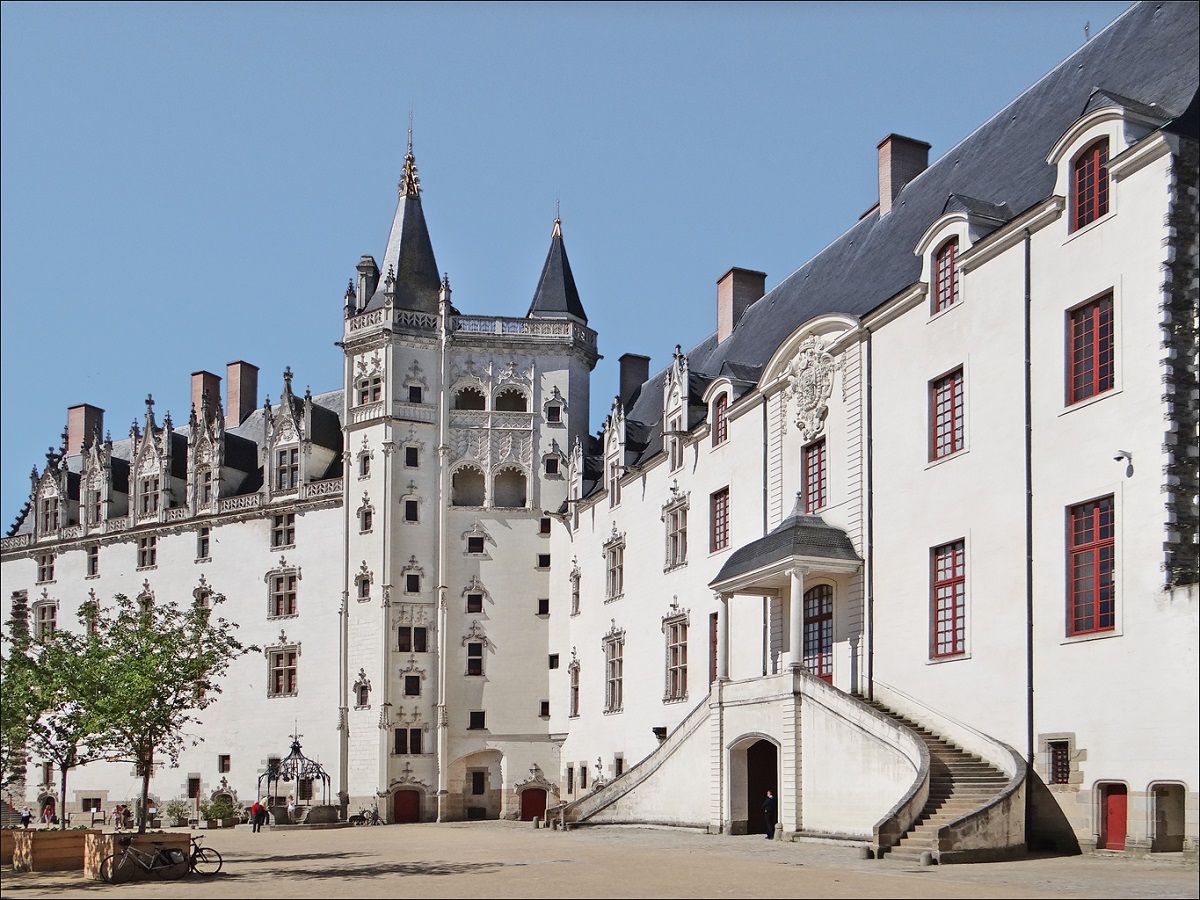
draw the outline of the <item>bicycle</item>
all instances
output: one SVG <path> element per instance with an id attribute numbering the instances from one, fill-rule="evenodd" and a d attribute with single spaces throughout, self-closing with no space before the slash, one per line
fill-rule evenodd
<path id="1" fill-rule="evenodd" d="M 136 866 L 160 878 L 175 879 L 182 878 L 190 869 L 190 858 L 179 848 L 164 848 L 163 842 L 154 842 L 152 852 L 133 846 L 133 835 L 116 838 L 123 847 L 121 854 L 112 854 L 102 861 L 99 869 L 101 880 L 108 884 L 112 884 L 129 879 Z"/>
<path id="2" fill-rule="evenodd" d="M 375 807 L 365 807 L 356 815 L 350 816 L 348 820 L 350 824 L 355 826 L 366 825 L 381 825 L 385 823 Z"/>
<path id="3" fill-rule="evenodd" d="M 191 838 L 192 852 L 188 859 L 190 871 L 205 877 L 216 875 L 220 871 L 223 861 L 221 855 L 214 849 L 201 846 L 202 836 Z"/>

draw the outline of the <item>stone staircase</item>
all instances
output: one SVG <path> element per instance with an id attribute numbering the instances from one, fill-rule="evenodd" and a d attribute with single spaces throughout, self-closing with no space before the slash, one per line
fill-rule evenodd
<path id="1" fill-rule="evenodd" d="M 868 705 L 916 733 L 926 744 L 930 758 L 929 799 L 911 827 L 894 847 L 883 851 L 888 855 L 906 861 L 917 861 L 926 850 L 937 860 L 942 850 L 952 849 L 940 846 L 939 835 L 941 829 L 955 821 L 988 805 L 1004 791 L 1010 780 L 1003 772 L 979 758 L 962 750 L 921 725 L 894 712 L 877 701 L 870 701 Z"/>

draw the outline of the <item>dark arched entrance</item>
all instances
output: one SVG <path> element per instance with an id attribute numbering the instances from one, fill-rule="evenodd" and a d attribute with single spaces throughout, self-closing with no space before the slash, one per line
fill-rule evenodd
<path id="1" fill-rule="evenodd" d="M 397 823 L 415 823 L 420 821 L 421 801 L 421 795 L 419 791 L 402 789 L 395 792 L 393 796 L 393 813 L 392 822 Z"/>
<path id="2" fill-rule="evenodd" d="M 531 821 L 535 818 L 544 819 L 547 805 L 547 793 L 545 789 L 529 787 L 522 791 L 520 797 L 521 821 Z"/>
<path id="3" fill-rule="evenodd" d="M 750 834 L 767 834 L 763 813 L 763 804 L 768 790 L 773 791 L 778 800 L 778 754 L 777 747 L 769 741 L 759 739 L 746 750 L 747 768 L 747 827 Z M 777 822 L 779 810 L 777 805 Z"/>

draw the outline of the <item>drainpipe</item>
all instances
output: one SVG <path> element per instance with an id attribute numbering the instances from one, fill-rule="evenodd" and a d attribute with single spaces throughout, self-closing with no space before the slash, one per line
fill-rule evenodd
<path id="1" fill-rule="evenodd" d="M 768 412 L 769 398 L 764 396 L 762 407 L 762 432 L 763 436 L 762 445 L 763 449 L 762 458 L 762 532 L 764 536 L 768 533 L 769 485 L 769 457 L 768 453 L 769 433 L 769 419 Z"/>
<path id="2" fill-rule="evenodd" d="M 448 716 L 446 700 L 447 605 L 446 600 L 446 506 L 449 497 L 447 428 L 448 408 L 446 391 L 448 338 L 450 326 L 450 290 L 447 276 L 443 276 L 439 307 L 439 332 L 438 441 L 438 489 L 435 507 L 436 522 L 437 622 L 438 659 L 437 682 L 437 753 L 435 762 L 437 773 L 437 822 L 444 822 L 448 783 L 447 761 L 448 747 Z"/>
<path id="3" fill-rule="evenodd" d="M 1031 392 L 1032 388 L 1031 365 L 1031 235 L 1026 228 L 1024 235 L 1024 417 L 1025 512 L 1026 596 L 1027 737 L 1026 760 L 1032 766 L 1035 751 L 1034 690 L 1034 580 L 1033 557 L 1033 516 Z"/>
<path id="4" fill-rule="evenodd" d="M 868 700 L 873 700 L 873 666 L 874 648 L 873 631 L 874 627 L 873 608 L 874 595 L 873 536 L 873 359 L 873 334 L 869 327 L 866 332 L 865 364 L 866 372 L 866 440 L 866 552 L 865 557 L 866 577 L 866 695 Z"/>

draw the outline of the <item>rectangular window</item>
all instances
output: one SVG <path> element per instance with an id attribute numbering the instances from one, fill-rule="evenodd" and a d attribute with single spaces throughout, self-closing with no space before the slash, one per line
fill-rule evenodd
<path id="1" fill-rule="evenodd" d="M 270 652 L 269 696 L 290 696 L 297 694 L 297 668 L 298 650 L 285 649 Z"/>
<path id="2" fill-rule="evenodd" d="M 937 460 L 964 449 L 963 369 L 959 369 L 930 383 L 930 460 Z"/>
<path id="3" fill-rule="evenodd" d="M 139 510 L 142 515 L 148 515 L 157 513 L 159 508 L 159 499 L 160 481 L 157 476 L 141 478 L 140 485 L 140 503 Z"/>
<path id="4" fill-rule="evenodd" d="M 550 714 L 550 701 L 546 700 L 542 700 L 540 706 L 540 716 L 543 718 L 549 718 Z"/>
<path id="5" fill-rule="evenodd" d="M 199 777 L 189 777 L 188 782 L 187 794 L 188 798 L 194 800 L 200 798 L 201 780 Z"/>
<path id="6" fill-rule="evenodd" d="M 379 402 L 382 398 L 383 386 L 382 377 L 377 375 L 367 378 L 363 378 L 358 381 L 358 399 L 359 405 L 365 405 L 371 403 Z"/>
<path id="7" fill-rule="evenodd" d="M 276 548 L 288 547 L 295 544 L 295 525 L 296 515 L 292 513 L 272 516 L 271 547 Z"/>
<path id="8" fill-rule="evenodd" d="M 419 593 L 421 588 L 420 583 L 420 575 L 418 574 L 409 573 L 405 575 L 405 593 Z"/>
<path id="9" fill-rule="evenodd" d="M 395 754 L 400 755 L 418 755 L 422 753 L 422 730 L 418 728 L 400 728 L 395 730 Z"/>
<path id="10" fill-rule="evenodd" d="M 157 541 L 156 536 L 147 536 L 138 539 L 138 568 L 148 568 L 156 566 L 157 560 Z"/>
<path id="11" fill-rule="evenodd" d="M 101 798 L 97 797 L 89 798 L 82 798 L 82 812 L 97 812 L 101 810 L 102 806 Z"/>
<path id="12" fill-rule="evenodd" d="M 574 767 L 572 766 L 567 768 L 566 773 L 567 777 L 566 784 L 566 790 L 568 794 L 574 794 Z"/>
<path id="13" fill-rule="evenodd" d="M 484 711 L 471 711 L 469 714 L 469 730 L 482 730 L 486 728 L 486 715 Z M 483 773 L 474 773 L 481 776 Z"/>
<path id="14" fill-rule="evenodd" d="M 577 664 L 572 664 L 569 668 L 569 697 L 570 707 L 569 716 L 574 718 L 579 716 L 580 704 L 580 666 Z"/>
<path id="15" fill-rule="evenodd" d="M 548 616 L 550 613 L 550 598 L 537 598 L 537 615 L 542 616 Z"/>
<path id="16" fill-rule="evenodd" d="M 1111 630 L 1115 627 L 1115 510 L 1112 495 L 1070 508 L 1068 517 L 1069 539 L 1068 571 L 1069 587 L 1068 634 L 1075 635 Z"/>
<path id="17" fill-rule="evenodd" d="M 271 596 L 270 617 L 293 616 L 297 614 L 297 590 L 298 576 L 293 573 L 284 573 L 271 576 Z"/>
<path id="18" fill-rule="evenodd" d="M 210 558 L 210 550 L 211 532 L 210 527 L 202 527 L 197 530 L 196 551 L 196 556 L 197 560 Z"/>
<path id="19" fill-rule="evenodd" d="M 49 582 L 54 580 L 54 566 L 55 558 L 53 553 L 47 553 L 38 555 L 37 560 L 37 583 Z"/>
<path id="20" fill-rule="evenodd" d="M 537 569 L 549 569 L 551 565 L 551 554 L 537 554 Z"/>
<path id="21" fill-rule="evenodd" d="M 616 755 L 614 758 L 614 777 L 620 777 L 624 772 L 624 757 L 620 755 Z"/>
<path id="22" fill-rule="evenodd" d="M 607 581 L 606 583 L 607 599 L 615 599 L 623 595 L 623 557 L 624 543 L 619 543 L 609 547 L 606 551 Z"/>
<path id="23" fill-rule="evenodd" d="M 1068 784 L 1070 773 L 1070 754 L 1068 741 L 1049 741 L 1050 762 L 1049 775 L 1049 784 Z"/>
<path id="24" fill-rule="evenodd" d="M 675 621 L 667 624 L 666 628 L 667 648 L 665 701 L 683 700 L 687 698 L 687 633 L 688 627 L 686 621 Z"/>
<path id="25" fill-rule="evenodd" d="M 408 385 L 408 399 L 410 403 L 417 404 L 421 404 L 423 401 L 423 388 L 419 385 Z"/>
<path id="26" fill-rule="evenodd" d="M 482 771 L 471 771 L 471 791 L 472 795 L 482 795 L 486 793 L 486 772 Z"/>
<path id="27" fill-rule="evenodd" d="M 710 550 L 714 552 L 728 548 L 729 542 L 729 522 L 730 504 L 729 489 L 725 488 L 712 494 L 710 500 L 710 532 L 711 536 L 710 545 Z"/>
<path id="28" fill-rule="evenodd" d="M 421 679 L 419 675 L 406 675 L 404 678 L 404 696 L 420 696 L 421 692 Z"/>
<path id="29" fill-rule="evenodd" d="M 586 790 L 588 781 L 588 770 L 586 764 L 580 765 L 579 775 L 580 790 Z"/>
<path id="30" fill-rule="evenodd" d="M 422 653 L 427 652 L 427 631 L 426 627 L 400 626 L 398 630 L 398 652 L 417 652 Z"/>
<path id="31" fill-rule="evenodd" d="M 44 498 L 41 502 L 41 532 L 46 533 L 59 529 L 59 499 L 55 497 Z"/>
<path id="32" fill-rule="evenodd" d="M 94 489 L 88 491 L 88 500 L 89 520 L 93 525 L 102 521 L 102 494 L 100 490 Z"/>
<path id="33" fill-rule="evenodd" d="M 276 451 L 276 465 L 275 469 L 276 477 L 275 485 L 277 490 L 285 491 L 297 488 L 299 484 L 299 448 L 284 448 Z"/>
<path id="34" fill-rule="evenodd" d="M 718 446 L 724 443 L 728 438 L 728 394 L 723 393 L 715 399 L 713 406 L 712 437 L 712 446 Z"/>
<path id="35" fill-rule="evenodd" d="M 957 655 L 965 652 L 965 542 L 960 540 L 935 548 L 932 552 L 932 596 L 933 618 L 932 654 L 935 658 Z"/>
<path id="36" fill-rule="evenodd" d="M 608 489 L 609 493 L 610 507 L 614 507 L 620 504 L 621 498 L 621 491 L 620 480 L 621 466 L 615 461 L 609 463 L 609 470 Z"/>
<path id="37" fill-rule="evenodd" d="M 562 408 L 556 404 L 552 404 L 546 407 L 546 420 L 548 424 L 559 424 L 562 420 L 561 416 Z"/>
<path id="38" fill-rule="evenodd" d="M 958 238 L 953 238 L 942 245 L 935 257 L 935 287 L 931 312 L 936 313 L 958 302 L 960 274 L 958 263 Z"/>
<path id="39" fill-rule="evenodd" d="M 405 521 L 414 523 L 419 521 L 419 501 L 414 499 L 408 499 L 404 501 L 404 517 Z"/>
<path id="40" fill-rule="evenodd" d="M 577 569 L 572 572 L 570 577 L 571 591 L 571 615 L 578 615 L 580 611 L 580 588 L 581 574 Z"/>
<path id="41" fill-rule="evenodd" d="M 606 696 L 605 713 L 620 712 L 623 708 L 623 657 L 624 641 L 623 637 L 609 639 L 604 642 L 606 663 Z"/>
<path id="42" fill-rule="evenodd" d="M 555 476 L 559 475 L 559 459 L 556 457 L 547 457 L 544 461 L 544 473 L 548 476 Z"/>
<path id="43" fill-rule="evenodd" d="M 404 449 L 404 463 L 406 468 L 419 468 L 419 448 L 412 446 L 406 446 Z"/>
<path id="44" fill-rule="evenodd" d="M 34 617 L 35 621 L 34 634 L 37 639 L 46 639 L 52 636 L 57 628 L 57 605 L 53 602 L 44 602 L 34 605 Z"/>
<path id="45" fill-rule="evenodd" d="M 670 509 L 666 514 L 666 528 L 667 526 L 665 568 L 669 569 L 685 565 L 687 560 L 687 506 Z"/>
<path id="46" fill-rule="evenodd" d="M 804 448 L 804 482 L 803 491 L 805 513 L 814 513 L 827 506 L 827 484 L 826 443 L 825 439 L 821 439 Z"/>
<path id="47" fill-rule="evenodd" d="M 371 469 L 371 456 L 365 449 L 359 456 L 359 468 L 358 475 L 360 479 L 369 478 Z"/>
<path id="48" fill-rule="evenodd" d="M 1068 316 L 1068 404 L 1073 404 L 1114 388 L 1115 351 L 1112 295 L 1108 295 L 1071 311 Z"/>
<path id="49" fill-rule="evenodd" d="M 468 536 L 467 541 L 467 552 L 470 554 L 483 554 L 485 550 L 485 538 L 482 536 Z"/>
<path id="50" fill-rule="evenodd" d="M 466 674 L 470 676 L 479 676 L 483 675 L 483 644 L 480 642 L 469 642 L 467 645 L 467 670 Z"/>
<path id="51" fill-rule="evenodd" d="M 99 575 L 99 555 L 100 549 L 99 545 L 90 545 L 87 550 L 87 577 L 95 577 Z"/>
<path id="52" fill-rule="evenodd" d="M 211 504 L 213 491 L 213 478 L 211 469 L 205 468 L 200 472 L 199 501 L 202 505 L 207 505 Z"/>
<path id="53" fill-rule="evenodd" d="M 682 421 L 677 418 L 669 420 L 667 432 L 670 471 L 675 471 L 683 466 L 684 448 L 682 433 Z"/>
<path id="54" fill-rule="evenodd" d="M 223 774 L 231 773 L 231 756 L 228 754 L 220 754 L 218 757 L 218 773 Z"/>
<path id="55" fill-rule="evenodd" d="M 1071 231 L 1076 230 L 1107 214 L 1108 210 L 1108 139 L 1104 138 L 1087 147 L 1074 161 L 1072 167 L 1072 192 Z"/>
<path id="56" fill-rule="evenodd" d="M 466 609 L 468 613 L 480 613 L 483 609 L 483 593 L 468 593 L 466 597 Z"/>
<path id="57" fill-rule="evenodd" d="M 549 535 L 551 532 L 551 519 L 548 517 L 541 517 L 539 523 L 539 535 Z"/>
<path id="58" fill-rule="evenodd" d="M 360 533 L 370 533 L 373 529 L 373 509 L 369 507 L 361 509 L 359 514 L 360 522 Z"/>
<path id="59" fill-rule="evenodd" d="M 559 669 L 559 654 L 549 654 L 548 659 L 548 665 L 549 669 Z"/>

